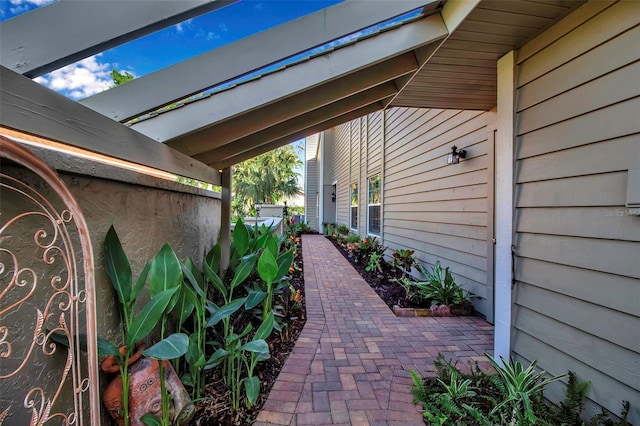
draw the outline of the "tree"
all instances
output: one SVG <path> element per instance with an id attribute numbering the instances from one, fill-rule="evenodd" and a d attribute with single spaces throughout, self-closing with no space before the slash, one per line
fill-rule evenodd
<path id="1" fill-rule="evenodd" d="M 113 87 L 126 83 L 134 79 L 134 75 L 127 71 L 120 72 L 116 69 L 111 70 L 111 76 L 113 83 Z"/>
<path id="2" fill-rule="evenodd" d="M 302 164 L 293 146 L 287 145 L 233 166 L 232 181 L 232 188 L 235 194 L 234 203 L 235 214 L 242 215 L 253 212 L 253 207 L 256 202 L 271 204 L 277 203 L 284 198 L 303 193 L 298 183 L 298 174 L 294 169 Z"/>

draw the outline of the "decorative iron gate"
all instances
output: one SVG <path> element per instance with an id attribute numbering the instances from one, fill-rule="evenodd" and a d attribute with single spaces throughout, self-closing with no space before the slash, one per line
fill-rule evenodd
<path id="1" fill-rule="evenodd" d="M 87 226 L 77 204 L 57 173 L 28 150 L 0 135 L 0 414 L 0 425 L 40 425 L 45 424 L 98 425 L 100 421 L 98 383 L 93 256 Z"/>

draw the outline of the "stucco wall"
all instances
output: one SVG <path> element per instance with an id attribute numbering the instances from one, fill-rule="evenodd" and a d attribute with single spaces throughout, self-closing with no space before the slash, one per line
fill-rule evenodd
<path id="1" fill-rule="evenodd" d="M 97 318 L 98 335 L 119 342 L 119 317 L 113 289 L 104 269 L 103 241 L 110 226 L 115 226 L 131 264 L 135 280 L 147 261 L 153 257 L 165 243 L 169 243 L 181 260 L 192 257 L 200 266 L 207 250 L 213 246 L 220 229 L 221 200 L 219 194 L 135 174 L 119 169 L 75 159 L 58 154 L 52 156 L 38 153 L 59 169 L 59 174 L 80 206 L 88 226 L 94 254 Z M 22 181 L 42 194 L 48 199 L 53 199 L 51 189 L 36 176 L 23 168 L 3 163 L 2 172 Z M 24 258 L 38 256 L 39 251 L 33 244 L 34 229 L 25 231 L 25 237 L 20 239 L 20 251 L 25 254 Z M 19 203 L 11 199 L 12 195 L 3 192 L 2 213 L 14 215 L 12 208 Z M 24 309 L 24 319 L 11 318 L 15 322 L 34 323 L 30 309 Z M 53 271 L 38 271 L 43 281 L 54 275 Z M 79 243 L 74 245 L 74 251 L 78 259 L 83 258 Z M 54 201 L 57 211 L 65 210 L 60 202 Z M 101 388 L 108 382 L 101 378 Z M 103 424 L 109 424 L 108 420 L 103 416 Z M 71 173 L 70 169 L 81 173 Z"/>

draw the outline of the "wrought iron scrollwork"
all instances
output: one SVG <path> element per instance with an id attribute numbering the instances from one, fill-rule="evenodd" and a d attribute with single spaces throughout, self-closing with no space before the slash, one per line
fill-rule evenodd
<path id="1" fill-rule="evenodd" d="M 72 425 L 99 424 L 99 414 L 94 294 L 92 251 L 86 224 L 75 201 L 56 173 L 29 151 L 4 137 L 0 137 L 0 153 L 4 162 L 0 177 L 0 195 L 2 202 L 0 218 L 0 423 L 41 425 L 46 423 Z"/>

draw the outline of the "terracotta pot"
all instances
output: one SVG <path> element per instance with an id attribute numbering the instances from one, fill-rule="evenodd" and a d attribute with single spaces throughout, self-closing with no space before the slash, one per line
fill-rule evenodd
<path id="1" fill-rule="evenodd" d="M 145 413 L 151 413 L 160 418 L 162 412 L 159 362 L 154 359 L 142 357 L 143 345 L 136 345 L 137 351 L 129 360 L 130 381 L 129 386 L 129 417 L 131 426 L 145 426 L 140 419 Z M 172 424 L 186 425 L 195 412 L 195 407 L 182 383 L 178 377 L 170 362 L 163 361 L 165 372 L 165 384 L 171 398 L 169 419 L 174 419 L 177 412 L 179 416 Z M 116 375 L 103 392 L 103 402 L 109 413 L 119 426 L 124 426 L 122 395 L 122 383 L 120 374 Z M 119 372 L 116 357 L 108 356 L 101 365 L 102 371 L 106 373 Z M 124 354 L 124 348 L 121 348 L 120 352 Z"/>

